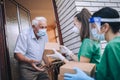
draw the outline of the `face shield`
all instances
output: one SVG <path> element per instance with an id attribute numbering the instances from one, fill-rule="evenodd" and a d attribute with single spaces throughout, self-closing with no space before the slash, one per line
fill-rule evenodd
<path id="1" fill-rule="evenodd" d="M 101 32 L 100 28 L 101 30 L 101 18 L 99 17 L 93 17 L 89 19 L 90 25 L 89 23 L 90 27 L 90 38 L 93 40 L 101 41 L 105 39 L 104 36 L 105 35 Z"/>
<path id="2" fill-rule="evenodd" d="M 105 38 L 104 34 L 101 30 L 102 27 L 101 22 L 106 22 L 104 23 L 113 22 L 120 22 L 120 18 L 103 18 L 97 17 L 93 17 L 89 19 L 90 35 L 90 38 L 94 40 L 100 41 L 105 40 Z"/>

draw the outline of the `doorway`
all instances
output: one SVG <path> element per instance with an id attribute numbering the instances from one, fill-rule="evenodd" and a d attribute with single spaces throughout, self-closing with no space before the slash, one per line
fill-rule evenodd
<path id="1" fill-rule="evenodd" d="M 1 41 L 2 39 L 1 44 L 0 42 L 1 46 L 3 44 L 2 50 L 4 51 L 0 54 L 2 55 L 0 59 L 2 59 L 0 63 L 0 64 L 4 65 L 4 68 L 3 68 L 0 67 L 0 69 L 4 71 L 0 72 L 3 78 L 0 79 L 5 80 L 18 80 L 18 76 L 17 76 L 19 72 L 14 70 L 17 70 L 17 63 L 13 56 L 14 52 L 13 54 L 15 43 L 17 39 L 18 34 L 24 29 L 25 29 L 31 26 L 31 21 L 34 17 L 39 16 L 43 16 L 47 18 L 48 22 L 48 28 L 47 32 L 48 34 L 49 42 L 56 42 L 60 44 L 61 44 L 60 38 L 60 34 L 61 35 L 58 27 L 59 22 L 56 18 L 56 14 L 54 9 L 55 5 L 53 7 L 54 0 L 29 0 L 29 3 L 28 0 L 3 0 L 4 2 L 4 7 L 3 9 L 5 13 L 4 12 L 5 17 L 3 18 L 3 16 L 3 14 L 1 18 L 6 19 L 5 20 L 5 23 L 1 23 L 5 25 L 2 25 L 0 30 L 2 29 L 4 30 L 0 32 L 3 34 L 0 34 L 2 36 Z M 10 78 L 11 76 L 12 74 L 12 79 Z M 11 72 L 8 71 L 12 70 L 11 71 Z M 2 38 L 4 39 L 3 41 Z"/>
<path id="2" fill-rule="evenodd" d="M 49 42 L 55 42 L 59 43 L 59 38 L 58 34 L 57 30 L 58 32 L 56 21 L 56 19 L 54 11 L 53 0 L 28 0 L 30 1 L 26 0 L 14 0 L 16 1 L 20 4 L 26 8 L 30 11 L 31 20 L 35 18 L 37 16 L 43 16 L 47 18 L 48 22 L 48 27 L 47 31 L 49 40 Z"/>

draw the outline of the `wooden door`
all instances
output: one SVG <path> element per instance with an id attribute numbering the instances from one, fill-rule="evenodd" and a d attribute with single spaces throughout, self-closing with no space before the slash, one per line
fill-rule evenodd
<path id="1" fill-rule="evenodd" d="M 14 55 L 14 50 L 16 42 L 18 36 L 21 31 L 30 27 L 31 26 L 30 23 L 30 12 L 14 0 L 3 0 L 5 1 L 4 5 L 5 3 L 4 7 L 5 13 L 5 31 L 6 37 L 5 35 L 6 39 L 7 47 L 9 54 L 7 57 L 9 57 L 9 61 L 10 61 L 9 63 L 11 68 L 9 69 L 11 69 L 11 73 L 10 73 L 12 76 L 11 75 L 12 79 L 13 80 L 17 80 L 19 79 L 19 75 L 18 62 L 15 60 Z"/>

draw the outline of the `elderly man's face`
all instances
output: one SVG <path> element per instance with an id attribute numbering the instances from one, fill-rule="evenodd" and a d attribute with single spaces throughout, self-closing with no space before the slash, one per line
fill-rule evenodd
<path id="1" fill-rule="evenodd" d="M 33 27 L 35 34 L 41 29 L 47 29 L 47 22 L 43 21 L 41 21 L 37 24 L 39 25 Z"/>
<path id="2" fill-rule="evenodd" d="M 37 30 L 42 29 L 47 29 L 47 23 L 44 21 L 40 21 L 42 22 L 39 22 L 37 26 L 36 25 Z"/>

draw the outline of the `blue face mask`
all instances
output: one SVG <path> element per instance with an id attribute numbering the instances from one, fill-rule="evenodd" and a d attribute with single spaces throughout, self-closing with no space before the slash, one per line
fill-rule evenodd
<path id="1" fill-rule="evenodd" d="M 105 40 L 104 34 L 95 34 L 92 36 L 100 41 Z"/>
<path id="2" fill-rule="evenodd" d="M 37 36 L 41 37 L 46 35 L 46 29 L 40 29 L 37 34 Z"/>
<path id="3" fill-rule="evenodd" d="M 97 33 L 96 29 L 92 30 L 92 32 L 93 38 L 100 41 L 105 40 L 104 34 L 101 34 Z"/>

